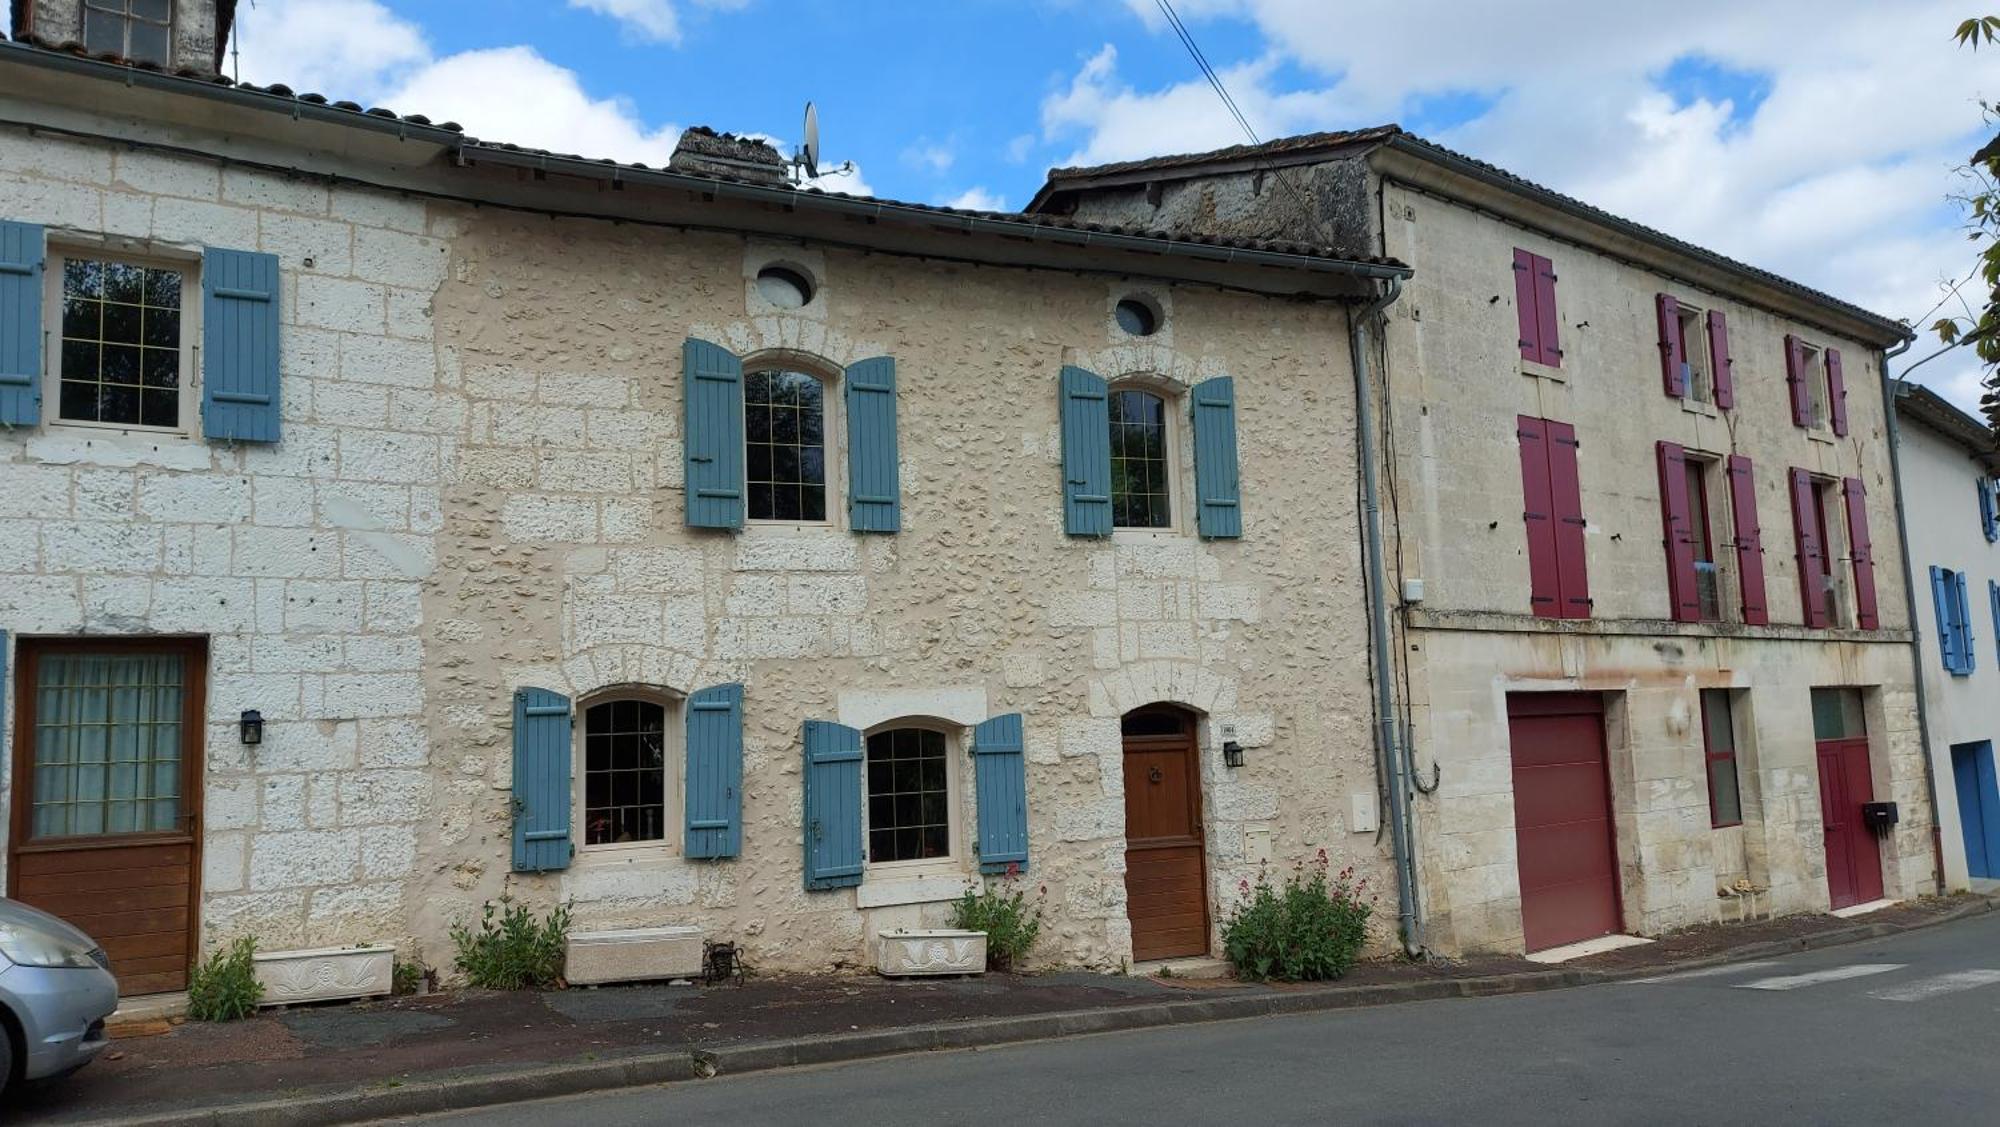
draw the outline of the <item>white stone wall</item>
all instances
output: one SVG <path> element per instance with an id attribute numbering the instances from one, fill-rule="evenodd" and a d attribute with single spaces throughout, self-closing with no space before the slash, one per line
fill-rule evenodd
<path id="1" fill-rule="evenodd" d="M 203 245 L 272 251 L 281 257 L 284 442 L 263 447 L 55 425 L 49 400 L 42 428 L 0 434 L 0 628 L 19 634 L 202 634 L 210 639 L 200 916 L 208 941 L 249 930 L 267 948 L 351 942 L 400 933 L 419 829 L 430 815 L 420 592 L 434 564 L 442 466 L 455 449 L 463 411 L 445 392 L 455 377 L 437 362 L 428 302 L 445 269 L 444 241 L 431 235 L 426 207 L 384 194 L 342 190 L 196 161 L 41 137 L 0 129 L 0 216 L 47 224 L 52 244 L 190 257 L 190 284 Z M 237 715 L 254 707 L 267 721 L 261 747 L 239 742 Z"/>
<path id="2" fill-rule="evenodd" d="M 0 436 L 0 627 L 16 633 L 206 633 L 212 642 L 201 919 L 207 943 L 251 933 L 267 948 L 385 940 L 448 968 L 447 928 L 497 895 L 575 906 L 579 927 L 690 923 L 747 943 L 752 962 L 767 969 L 816 969 L 865 959 L 870 931 L 937 919 L 970 875 L 971 771 L 961 771 L 960 861 L 926 877 L 813 894 L 801 888 L 800 723 L 841 717 L 845 693 L 925 701 L 958 726 L 967 700 L 1026 715 L 1033 880 L 1047 904 L 1041 962 L 1116 968 L 1131 954 L 1123 889 L 1122 711 L 1163 700 L 1199 711 L 1213 915 L 1218 923 L 1264 852 L 1281 865 L 1324 847 L 1380 889 L 1392 887 L 1383 847 L 1343 829 L 1351 794 L 1374 794 L 1343 326 L 1330 307 L 1107 277 L 965 265 L 449 204 L 0 131 L 0 216 L 50 224 L 52 236 L 188 254 L 205 244 L 269 250 L 281 256 L 285 440 L 268 448 L 42 429 Z M 510 693 L 528 683 L 576 695 L 636 683 L 677 695 L 731 679 L 747 684 L 743 855 L 733 862 L 687 863 L 672 845 L 533 877 L 509 872 Z M 680 344 L 689 334 L 827 368 L 881 353 L 898 359 L 905 531 L 865 538 L 838 527 L 689 532 L 682 513 Z M 1080 542 L 1062 534 L 1056 377 L 1064 362 L 1179 389 L 1218 373 L 1237 377 L 1245 520 L 1242 542 L 1201 543 L 1190 528 Z M 816 274 L 823 297 L 790 315 L 761 305 L 749 280 L 775 254 Z M 1167 330 L 1137 345 L 1114 327 L 1112 303 L 1137 288 L 1171 311 Z M 247 707 L 267 717 L 263 746 L 242 747 L 234 720 Z M 1223 725 L 1248 749 L 1245 768 L 1220 766 Z M 1180 425 L 1179 506 L 1192 488 L 1191 443 Z"/>
<path id="3" fill-rule="evenodd" d="M 1920 669 L 1930 731 L 1930 756 L 1936 781 L 1938 816 L 1947 886 L 1954 889 L 1967 888 L 1968 872 L 1951 749 L 1956 744 L 2000 740 L 2000 638 L 2000 624 L 1993 621 L 1987 584 L 2000 580 L 2000 546 L 1985 539 L 1973 483 L 1985 472 L 1972 453 L 1905 413 L 1899 422 L 1909 556 L 1914 567 L 1921 641 Z M 1945 672 L 1940 649 L 1940 630 L 1931 595 L 1929 570 L 1932 565 L 1965 572 L 1976 662 L 1970 676 Z"/>

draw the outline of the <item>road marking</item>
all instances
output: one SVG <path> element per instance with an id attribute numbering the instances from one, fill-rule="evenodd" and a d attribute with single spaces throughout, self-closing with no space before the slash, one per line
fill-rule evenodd
<path id="1" fill-rule="evenodd" d="M 1813 986 L 1829 982 L 1868 976 L 1902 969 L 1907 964 L 1853 964 L 1824 970 L 1793 975 L 1771 977 L 1748 983 L 1739 984 L 1734 988 L 1774 991 L 1781 991 Z"/>
<path id="2" fill-rule="evenodd" d="M 2000 983 L 2000 970 L 1976 969 L 1945 974 L 1919 980 L 1897 987 L 1868 992 L 1869 996 L 1877 999 L 1898 1002 L 1912 1002 L 1925 1000 L 1942 995 Z"/>
<path id="3" fill-rule="evenodd" d="M 1752 971 L 1778 965 L 1776 960 L 1764 960 L 1720 965 L 1632 980 L 1636 984 L 1652 984 L 1713 977 Z"/>

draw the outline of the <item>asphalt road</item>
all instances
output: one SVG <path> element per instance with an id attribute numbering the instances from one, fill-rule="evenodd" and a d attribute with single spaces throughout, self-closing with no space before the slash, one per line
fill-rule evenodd
<path id="1" fill-rule="evenodd" d="M 1067 1039 L 976 1051 L 940 1053 L 513 1105 L 424 1118 L 421 1124 L 754 1125 L 1127 1124 L 1461 1123 L 1468 1124 L 2000 1124 L 2000 913 L 1878 941 L 1673 977 L 1520 996 L 1442 1001 Z"/>

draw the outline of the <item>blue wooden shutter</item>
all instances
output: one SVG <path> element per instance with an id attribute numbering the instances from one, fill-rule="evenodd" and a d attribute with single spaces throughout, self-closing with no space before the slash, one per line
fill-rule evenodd
<path id="1" fill-rule="evenodd" d="M 1072 365 L 1061 369 L 1061 429 L 1063 449 L 1065 531 L 1078 536 L 1107 536 L 1112 532 L 1111 479 L 1107 381 L 1092 373 Z"/>
<path id="2" fill-rule="evenodd" d="M 685 818 L 684 855 L 692 859 L 719 859 L 739 856 L 741 832 L 742 718 L 743 685 L 736 682 L 698 690 L 688 698 L 686 719 Z"/>
<path id="3" fill-rule="evenodd" d="M 2000 541 L 2000 510 L 2000 497 L 1996 497 L 1996 479 L 1981 476 L 1977 481 L 1983 534 L 1989 542 Z"/>
<path id="4" fill-rule="evenodd" d="M 804 873 L 805 887 L 810 890 L 860 885 L 863 871 L 862 834 L 862 738 L 859 730 L 828 721 L 809 720 L 804 723 L 803 736 L 805 758 L 803 799 Z"/>
<path id="5" fill-rule="evenodd" d="M 1947 570 L 1933 564 L 1930 568 L 1930 573 L 1937 627 L 1937 634 L 1943 667 L 1947 672 L 1958 673 L 1957 636 L 1950 607 L 1950 582 Z"/>
<path id="6" fill-rule="evenodd" d="M 845 372 L 845 401 L 848 431 L 850 529 L 859 532 L 897 532 L 900 527 L 900 512 L 895 361 L 887 356 L 855 362 Z"/>
<path id="7" fill-rule="evenodd" d="M 42 374 L 42 302 L 45 230 L 39 225 L 16 222 L 0 222 L 0 426 L 36 426 L 39 422 Z"/>
<path id="8" fill-rule="evenodd" d="M 1022 716 L 1016 712 L 990 718 L 974 727 L 973 752 L 976 782 L 979 868 L 985 873 L 1001 873 L 1015 867 L 1024 872 L 1028 866 L 1028 836 L 1023 727 Z"/>
<path id="9" fill-rule="evenodd" d="M 1954 572 L 1954 608 L 1959 630 L 1958 650 L 1963 672 L 1970 675 L 1976 668 L 1976 641 L 1972 626 L 1969 594 L 1965 572 Z"/>
<path id="10" fill-rule="evenodd" d="M 1196 384 L 1191 390 L 1195 453 L 1198 531 L 1203 538 L 1239 538 L 1242 534 L 1236 418 L 1233 379 L 1219 376 Z"/>
<path id="11" fill-rule="evenodd" d="M 689 527 L 740 528 L 744 520 L 744 455 L 743 377 L 741 360 L 721 346 L 691 338 L 684 343 L 685 414 L 683 436 L 685 464 L 686 519 Z"/>
<path id="12" fill-rule="evenodd" d="M 530 687 L 515 691 L 513 715 L 513 870 L 528 873 L 568 868 L 573 850 L 571 839 L 571 703 L 568 697 L 549 690 Z"/>
<path id="13" fill-rule="evenodd" d="M 203 268 L 204 316 L 203 349 L 203 433 L 210 440 L 245 442 L 278 442 L 280 435 L 279 267 L 275 254 L 205 248 Z"/>
<path id="14" fill-rule="evenodd" d="M 1996 651 L 2000 653 L 2000 582 L 1989 581 L 1989 596 L 1994 626 L 1996 645 Z M 0 634 L 0 661 L 4 661 L 4 634 Z M 1995 659 L 2000 661 L 2000 656 Z"/>

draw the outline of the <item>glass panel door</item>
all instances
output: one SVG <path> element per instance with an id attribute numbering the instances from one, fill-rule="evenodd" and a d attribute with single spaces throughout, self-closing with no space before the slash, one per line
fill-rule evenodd
<path id="1" fill-rule="evenodd" d="M 184 700 L 187 672 L 183 655 L 172 653 L 106 653 L 52 652 L 40 658 L 37 675 L 30 836 L 35 839 L 172 831 L 180 821 Z"/>

